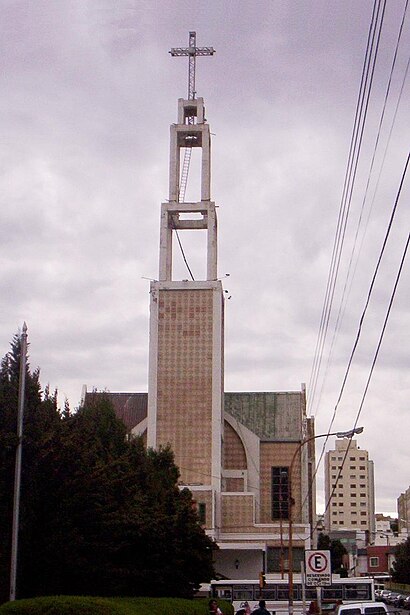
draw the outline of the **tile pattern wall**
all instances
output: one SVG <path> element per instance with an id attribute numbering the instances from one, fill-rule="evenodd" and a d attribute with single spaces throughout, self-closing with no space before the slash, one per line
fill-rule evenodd
<path id="1" fill-rule="evenodd" d="M 258 531 L 253 524 L 254 522 L 254 497 L 250 494 L 237 495 L 221 494 L 222 525 L 221 529 L 223 532 L 234 533 L 254 533 Z"/>
<path id="2" fill-rule="evenodd" d="M 224 469 L 247 469 L 246 456 L 243 444 L 239 436 L 228 422 L 224 420 L 224 446 L 223 465 Z"/>
<path id="3" fill-rule="evenodd" d="M 170 444 L 175 453 L 175 461 L 180 469 L 182 482 L 209 485 L 211 481 L 212 413 L 212 360 L 213 320 L 213 291 L 206 289 L 193 290 L 160 290 L 159 295 L 158 356 L 157 445 Z"/>

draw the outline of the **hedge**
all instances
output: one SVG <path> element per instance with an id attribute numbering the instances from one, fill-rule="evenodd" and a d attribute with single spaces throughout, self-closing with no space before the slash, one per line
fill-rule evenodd
<path id="1" fill-rule="evenodd" d="M 49 596 L 20 600 L 6 603 L 0 606 L 0 615 L 208 615 L 208 600 L 186 600 L 178 598 L 105 598 L 85 596 Z M 220 606 L 225 615 L 233 615 L 234 611 L 231 604 L 221 601 Z"/>

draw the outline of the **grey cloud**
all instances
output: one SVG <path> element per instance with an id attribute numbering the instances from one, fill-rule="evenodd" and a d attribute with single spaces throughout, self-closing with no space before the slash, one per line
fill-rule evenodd
<path id="1" fill-rule="evenodd" d="M 333 242 L 372 2 L 350 0 L 340 4 L 262 0 L 257 6 L 225 2 L 146 2 L 54 3 L 9 2 L 3 12 L 1 46 L 4 69 L 0 78 L 6 94 L 0 102 L 1 147 L 0 273 L 0 339 L 3 355 L 16 329 L 26 319 L 29 326 L 31 363 L 41 367 L 41 378 L 77 404 L 82 384 L 115 390 L 147 390 L 149 283 L 141 278 L 158 276 L 159 204 L 168 197 L 168 125 L 176 120 L 177 98 L 186 95 L 187 61 L 169 57 L 169 48 L 187 43 L 189 29 L 197 29 L 198 45 L 213 45 L 217 50 L 215 57 L 197 59 L 197 91 L 204 96 L 213 138 L 213 196 L 219 208 L 219 270 L 232 276 L 223 281 L 233 298 L 226 305 L 226 386 L 231 390 L 294 390 L 309 379 Z M 362 417 L 366 427 L 361 444 L 375 460 L 378 502 L 394 511 L 396 495 L 407 487 L 405 473 L 398 465 L 394 485 L 386 470 L 386 458 L 403 460 L 407 450 L 393 430 L 386 438 L 385 421 L 406 423 L 407 360 L 403 335 L 408 318 L 406 282 L 403 277 Z M 327 429 L 402 170 L 409 123 L 404 104 L 400 107 L 357 269 L 317 415 L 317 433 Z M 395 272 L 409 215 L 401 208 L 345 399 L 336 418 L 343 430 L 353 422 Z M 365 139 L 341 272 L 345 272 L 371 155 L 393 49 L 404 2 L 389 3 L 367 126 L 373 137 Z M 203 270 L 202 242 L 183 234 L 188 257 L 198 272 Z M 407 29 L 392 90 L 397 96 L 408 34 Z M 176 253 L 180 277 L 189 277 Z M 386 115 L 392 118 L 393 98 Z M 337 307 L 341 290 L 338 286 L 335 302 Z M 386 144 L 387 129 L 380 138 Z"/>

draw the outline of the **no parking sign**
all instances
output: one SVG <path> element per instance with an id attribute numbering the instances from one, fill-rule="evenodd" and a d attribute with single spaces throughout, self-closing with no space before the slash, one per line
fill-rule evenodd
<path id="1" fill-rule="evenodd" d="M 306 585 L 311 586 L 322 586 L 331 585 L 332 580 L 331 571 L 331 565 L 330 550 L 307 550 L 305 554 Z"/>

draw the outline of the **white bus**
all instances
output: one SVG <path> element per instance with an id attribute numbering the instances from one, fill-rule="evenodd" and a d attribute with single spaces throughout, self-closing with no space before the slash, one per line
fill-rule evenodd
<path id="1" fill-rule="evenodd" d="M 266 584 L 264 588 L 260 588 L 258 580 L 212 580 L 210 584 L 211 597 L 230 601 L 237 611 L 243 602 L 247 601 L 252 609 L 262 599 L 266 600 L 267 609 L 275 612 L 287 611 L 289 596 L 289 584 L 287 579 L 273 579 L 266 578 Z M 374 579 L 365 577 L 355 578 L 343 578 L 333 579 L 332 585 L 322 587 L 321 592 L 323 606 L 327 602 L 366 602 L 375 600 L 374 585 Z M 294 579 L 294 588 L 293 595 L 295 612 L 302 612 L 303 597 L 300 575 Z M 311 601 L 316 600 L 317 594 L 315 587 L 305 587 L 305 599 L 308 608 Z"/>

